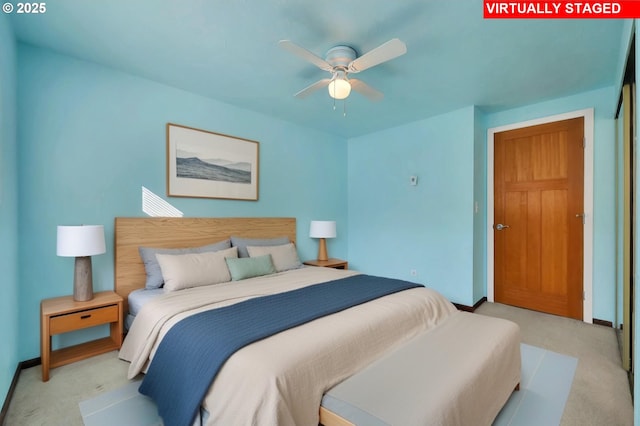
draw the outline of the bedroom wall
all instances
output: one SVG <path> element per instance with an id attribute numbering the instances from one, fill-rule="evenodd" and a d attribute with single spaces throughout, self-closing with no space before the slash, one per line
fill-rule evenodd
<path id="1" fill-rule="evenodd" d="M 168 198 L 169 202 L 189 216 L 295 216 L 298 220 L 298 246 L 302 260 L 317 257 L 317 241 L 308 238 L 309 221 L 313 219 L 337 220 L 339 237 L 328 242 L 330 253 L 336 257 L 347 257 L 346 162 L 346 144 L 344 139 L 304 128 L 157 83 L 29 45 L 18 44 L 18 98 L 20 225 L 20 358 L 27 359 L 39 356 L 39 336 L 38 309 L 41 298 L 72 294 L 73 259 L 55 257 L 56 226 L 62 224 L 104 224 L 107 238 L 107 254 L 93 257 L 95 291 L 113 289 L 113 221 L 115 216 L 141 216 L 141 185 L 165 198 L 165 123 L 170 122 L 260 141 L 260 198 L 258 202 L 177 198 Z M 95 331 L 87 330 L 57 339 L 53 344 L 66 344 L 95 336 Z"/>
<path id="2" fill-rule="evenodd" d="M 2 345 L 0 352 L 0 405 L 4 401 L 19 360 L 17 336 L 18 326 L 18 231 L 17 181 L 16 98 L 16 44 L 10 24 L 6 15 L 0 14 L 0 78 L 0 269 L 2 276 L 0 283 L 0 290 L 2 294 L 0 298 L 0 341 Z"/>
<path id="3" fill-rule="evenodd" d="M 615 313 L 615 281 L 616 277 L 615 240 L 615 127 L 614 116 L 617 99 L 617 95 L 614 87 L 607 87 L 600 89 L 497 113 L 485 114 L 485 124 L 487 129 L 553 115 L 594 107 L 594 210 L 593 215 L 594 223 L 593 300 L 593 318 L 614 322 L 616 318 Z"/>
<path id="4" fill-rule="evenodd" d="M 487 193 L 486 184 L 487 162 L 487 134 L 484 119 L 484 115 L 479 107 L 474 107 L 474 114 L 474 217 L 474 256 L 473 261 L 474 265 L 473 274 L 473 299 L 474 304 L 487 295 L 487 205 Z"/>
<path id="5" fill-rule="evenodd" d="M 474 171 L 475 107 L 467 107 L 456 111 L 348 140 L 349 257 L 350 265 L 367 273 L 416 281 L 438 290 L 452 301 L 467 305 L 474 305 L 474 218 L 473 213 L 474 191 Z M 412 175 L 418 175 L 418 186 L 411 186 L 408 181 Z M 413 269 L 417 275 L 410 275 Z"/>
<path id="6" fill-rule="evenodd" d="M 614 87 L 601 89 L 497 113 L 487 113 L 476 107 L 468 107 L 446 114 L 349 140 L 349 259 L 353 267 L 371 273 L 418 281 L 439 290 L 452 301 L 471 306 L 486 294 L 486 131 L 490 128 L 586 108 L 595 108 L 594 195 L 593 317 L 608 321 L 615 321 L 615 193 L 615 131 L 613 118 L 615 103 Z M 409 185 L 409 175 L 419 175 L 419 183 L 416 188 Z M 417 276 L 410 276 L 411 269 L 416 269 Z M 478 213 L 474 208 L 474 201 L 478 201 Z"/>

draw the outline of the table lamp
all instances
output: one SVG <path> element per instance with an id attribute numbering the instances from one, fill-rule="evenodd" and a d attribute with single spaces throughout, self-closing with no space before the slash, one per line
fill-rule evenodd
<path id="1" fill-rule="evenodd" d="M 87 301 L 93 299 L 92 273 L 91 256 L 105 253 L 106 251 L 103 225 L 83 225 L 79 226 L 57 226 L 57 255 L 67 257 L 75 257 L 74 282 L 74 292 L 73 297 L 75 301 Z"/>
<path id="2" fill-rule="evenodd" d="M 336 238 L 336 221 L 311 221 L 310 228 L 310 238 L 318 238 L 320 239 L 319 243 L 318 258 L 317 260 L 324 261 L 328 260 L 328 257 L 326 243 L 326 238 Z"/>

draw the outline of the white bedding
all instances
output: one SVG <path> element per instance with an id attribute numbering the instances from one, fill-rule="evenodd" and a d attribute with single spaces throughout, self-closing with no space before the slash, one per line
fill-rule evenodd
<path id="1" fill-rule="evenodd" d="M 436 291 L 420 287 L 387 296 L 311 322 L 249 345 L 234 354 L 220 371 L 203 402 L 203 406 L 210 413 L 206 425 L 251 425 L 314 426 L 318 424 L 321 397 L 328 389 L 359 371 L 384 354 L 393 350 L 422 331 L 433 328 L 456 311 L 455 307 Z M 120 353 L 121 358 L 130 361 L 129 379 L 144 371 L 157 346 L 170 327 L 184 317 L 212 308 L 229 305 L 253 297 L 277 293 L 357 274 L 353 271 L 308 267 L 267 276 L 212 286 L 194 288 L 166 294 L 151 301 L 139 312 L 126 338 Z"/>

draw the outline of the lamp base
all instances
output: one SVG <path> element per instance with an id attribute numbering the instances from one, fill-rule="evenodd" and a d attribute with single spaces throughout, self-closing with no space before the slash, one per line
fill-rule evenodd
<path id="1" fill-rule="evenodd" d="M 74 290 L 73 299 L 76 301 L 88 301 L 93 299 L 92 276 L 92 270 L 91 257 L 89 256 L 75 257 L 74 282 Z"/>
<path id="2" fill-rule="evenodd" d="M 319 241 L 318 259 L 316 260 L 322 261 L 326 261 L 328 260 L 328 256 L 326 244 L 326 239 L 324 238 L 320 238 Z"/>

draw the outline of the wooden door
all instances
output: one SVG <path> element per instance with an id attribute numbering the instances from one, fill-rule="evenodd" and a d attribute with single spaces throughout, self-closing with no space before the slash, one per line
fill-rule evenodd
<path id="1" fill-rule="evenodd" d="M 583 117 L 498 133 L 494 137 L 494 204 L 495 277 L 494 290 L 496 302 L 583 320 L 583 226 L 584 222 L 583 189 L 584 174 L 583 161 L 584 154 Z"/>

